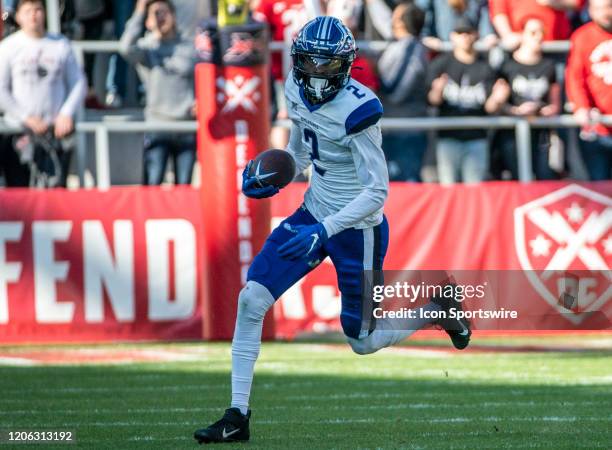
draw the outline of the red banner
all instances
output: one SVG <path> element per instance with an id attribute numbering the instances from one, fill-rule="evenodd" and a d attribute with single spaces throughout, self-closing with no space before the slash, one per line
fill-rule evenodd
<path id="1" fill-rule="evenodd" d="M 189 188 L 115 188 L 104 192 L 92 190 L 72 191 L 0 190 L 0 342 L 101 341 L 151 339 L 197 339 L 206 336 L 205 322 L 215 323 L 218 330 L 233 328 L 235 315 L 212 305 L 208 310 L 203 303 L 204 245 L 200 193 Z M 524 270 L 535 275 L 528 282 L 539 293 L 544 306 L 555 312 L 557 298 L 542 273 L 551 268 L 567 271 L 610 271 L 612 260 L 612 182 L 581 184 L 551 183 L 529 184 L 493 183 L 476 186 L 443 187 L 435 185 L 393 184 L 385 210 L 390 224 L 390 241 L 385 270 L 451 269 L 456 270 Z M 303 333 L 339 330 L 340 296 L 333 267 L 327 260 L 284 295 L 275 308 L 276 337 L 291 338 Z M 301 205 L 305 185 L 295 184 L 288 187 L 272 200 L 273 226 Z M 611 301 L 611 285 L 596 291 L 587 286 L 589 306 L 601 310 Z M 570 310 L 566 329 L 580 329 L 585 325 L 580 310 Z M 237 298 L 220 294 L 215 301 L 235 305 Z M 219 288 L 212 280 L 210 290 Z"/>
<path id="2" fill-rule="evenodd" d="M 177 188 L 171 191 L 155 188 L 115 188 L 105 192 L 90 190 L 73 191 L 57 190 L 0 190 L 0 342 L 27 342 L 96 341 L 150 339 L 192 339 L 202 337 L 201 288 L 200 276 L 202 272 L 201 215 L 199 192 L 188 188 Z"/>
<path id="3" fill-rule="evenodd" d="M 384 266 L 385 270 L 529 270 L 530 285 L 540 293 L 541 301 L 548 303 L 551 313 L 556 311 L 556 295 L 552 295 L 546 282 L 538 272 L 547 269 L 584 271 L 593 270 L 610 270 L 612 263 L 612 182 L 591 183 L 582 185 L 553 182 L 526 184 L 500 182 L 477 185 L 461 185 L 446 187 L 437 185 L 393 183 L 385 209 L 390 228 L 390 243 Z M 328 258 L 323 264 L 286 293 L 275 306 L 276 336 L 282 338 L 292 338 L 299 334 L 342 329 L 339 324 L 340 300 L 334 269 Z M 273 221 L 277 221 L 293 212 L 302 200 L 304 187 L 294 184 L 283 190 L 273 203 Z M 601 308 L 612 298 L 612 287 L 608 286 L 591 299 L 591 306 Z M 575 314 L 569 314 L 566 329 L 580 328 L 584 322 Z"/>

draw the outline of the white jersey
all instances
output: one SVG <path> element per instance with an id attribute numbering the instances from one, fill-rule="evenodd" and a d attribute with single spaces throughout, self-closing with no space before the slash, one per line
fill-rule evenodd
<path id="1" fill-rule="evenodd" d="M 69 41 L 61 35 L 47 34 L 39 39 L 30 37 L 22 31 L 17 31 L 3 40 L 0 46 L 0 109 L 6 113 L 7 122 L 13 125 L 20 125 L 28 116 L 37 116 L 52 124 L 58 114 L 74 116 L 85 96 L 87 87 L 85 76 L 77 62 Z"/>
<path id="2" fill-rule="evenodd" d="M 379 120 L 382 114 L 382 106 L 376 95 L 368 88 L 353 79 L 331 100 L 320 105 L 310 105 L 291 75 L 285 83 L 285 93 L 289 115 L 292 122 L 291 134 L 287 150 L 295 157 L 298 173 L 312 163 L 312 179 L 304 199 L 305 206 L 317 220 L 323 223 L 329 236 L 351 227 L 361 229 L 375 226 L 381 223 L 384 203 L 388 190 L 388 176 L 385 158 L 381 147 L 382 138 Z"/>

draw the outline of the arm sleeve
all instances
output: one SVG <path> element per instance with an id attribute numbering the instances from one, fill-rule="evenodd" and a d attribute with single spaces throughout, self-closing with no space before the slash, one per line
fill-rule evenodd
<path id="1" fill-rule="evenodd" d="M 121 55 L 127 60 L 133 63 L 148 65 L 148 57 L 146 49 L 141 48 L 138 44 L 138 41 L 144 30 L 144 14 L 135 12 L 125 25 L 125 30 L 120 39 L 120 44 L 119 46 Z"/>
<path id="2" fill-rule="evenodd" d="M 86 95 L 87 85 L 85 76 L 75 57 L 73 50 L 69 47 L 64 69 L 64 79 L 67 89 L 68 95 L 59 112 L 61 115 L 74 116 L 77 110 L 81 105 Z"/>
<path id="3" fill-rule="evenodd" d="M 391 21 L 392 13 L 390 9 L 383 0 L 372 0 L 367 3 L 367 9 L 372 23 L 376 30 L 385 40 L 392 40 Z"/>
<path id="4" fill-rule="evenodd" d="M 357 177 L 363 188 L 361 193 L 338 212 L 324 219 L 323 224 L 329 237 L 355 225 L 364 219 L 382 208 L 388 194 L 389 181 L 386 162 L 382 148 L 382 138 L 380 126 L 377 124 L 351 136 L 349 144 L 355 165 Z"/>
<path id="5" fill-rule="evenodd" d="M 195 67 L 195 55 L 192 46 L 180 45 L 175 48 L 173 55 L 165 59 L 164 60 L 164 67 L 169 71 L 182 76 L 188 76 L 194 73 Z"/>
<path id="6" fill-rule="evenodd" d="M 566 87 L 568 98 L 574 105 L 575 109 L 586 108 L 590 108 L 593 104 L 591 97 L 588 90 L 586 81 L 587 77 L 585 61 L 585 56 L 579 46 L 578 36 L 575 35 L 571 42 L 571 47 L 566 70 Z"/>
<path id="7" fill-rule="evenodd" d="M 311 164 L 310 155 L 303 146 L 299 126 L 292 124 L 289 141 L 286 150 L 291 154 L 295 161 L 296 165 L 296 172 L 294 177 L 301 173 Z"/>
<path id="8" fill-rule="evenodd" d="M 0 66 L 0 109 L 12 117 L 18 118 L 21 123 L 28 117 L 19 106 L 12 95 L 12 74 L 11 76 L 10 49 L 6 45 L 0 45 L 0 61 L 4 61 Z"/>

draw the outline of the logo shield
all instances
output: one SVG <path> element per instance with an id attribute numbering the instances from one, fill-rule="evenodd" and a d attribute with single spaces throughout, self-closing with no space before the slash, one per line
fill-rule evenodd
<path id="1" fill-rule="evenodd" d="M 260 91 L 261 79 L 256 76 L 250 78 L 246 78 L 240 74 L 230 79 L 219 77 L 215 80 L 218 90 L 217 99 L 218 103 L 223 104 L 221 112 L 225 113 L 233 111 L 239 107 L 243 108 L 247 112 L 253 113 L 257 112 L 256 102 L 260 100 L 261 96 Z"/>
<path id="2" fill-rule="evenodd" d="M 541 297 L 575 325 L 581 324 L 593 311 L 600 310 L 612 297 L 612 279 L 610 269 L 612 265 L 612 198 L 579 185 L 572 184 L 516 208 L 514 212 L 515 232 L 515 245 L 519 261 L 529 280 Z"/>

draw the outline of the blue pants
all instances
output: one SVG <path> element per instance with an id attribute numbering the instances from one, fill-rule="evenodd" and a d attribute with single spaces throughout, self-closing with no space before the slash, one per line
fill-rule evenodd
<path id="1" fill-rule="evenodd" d="M 427 148 L 427 134 L 424 132 L 406 132 L 404 133 L 387 133 L 383 134 L 383 149 L 386 157 L 390 181 L 399 181 L 420 182 L 421 178 L 420 174 L 422 166 L 423 158 Z"/>
<path id="2" fill-rule="evenodd" d="M 173 158 L 175 177 L 175 184 L 191 184 L 193 168 L 196 160 L 196 143 L 195 134 L 150 133 L 145 135 L 144 150 L 144 185 L 160 185 L 163 180 L 166 169 L 166 165 L 169 158 Z"/>
<path id="3" fill-rule="evenodd" d="M 374 329 L 374 323 L 371 319 L 371 307 L 363 311 L 362 292 L 363 274 L 364 270 L 381 270 L 388 245 L 388 224 L 385 217 L 381 224 L 372 228 L 360 229 L 350 228 L 332 236 L 316 255 L 292 261 L 280 257 L 277 251 L 278 247 L 296 235 L 285 228 L 285 224 L 296 225 L 310 225 L 318 222 L 305 207 L 301 206 L 298 210 L 285 220 L 271 233 L 260 252 L 255 258 L 248 272 L 247 279 L 258 282 L 267 288 L 276 300 L 290 287 L 315 268 L 329 255 L 336 270 L 338 283 L 342 298 L 341 322 L 344 333 L 349 337 L 357 339 L 366 335 Z"/>
<path id="4" fill-rule="evenodd" d="M 532 129 L 531 134 L 531 142 L 532 166 L 537 180 L 553 180 L 559 178 L 558 174 L 549 167 L 549 152 L 551 143 L 550 130 L 544 129 Z M 513 130 L 503 130 L 498 132 L 494 144 L 500 152 L 504 168 L 510 170 L 513 180 L 518 180 L 518 159 L 515 135 Z"/>
<path id="5" fill-rule="evenodd" d="M 126 89 L 128 65 L 122 57 L 117 54 L 112 54 L 110 58 L 106 81 L 106 90 L 117 93 L 124 99 L 126 95 Z M 114 36 L 117 40 L 122 36 L 127 21 L 134 10 L 135 0 L 112 0 L 113 20 L 115 28 L 114 31 Z"/>
<path id="6" fill-rule="evenodd" d="M 488 144 L 486 139 L 481 139 L 463 140 L 443 137 L 438 139 L 436 152 L 439 181 L 442 184 L 451 184 L 460 182 L 469 183 L 477 183 L 485 180 L 488 172 L 489 164 L 489 153 Z"/>
<path id="7" fill-rule="evenodd" d="M 580 146 L 585 164 L 588 171 L 590 180 L 595 181 L 609 180 L 611 176 L 612 164 L 612 137 L 603 136 L 597 135 L 594 141 L 586 141 L 580 138 Z"/>

